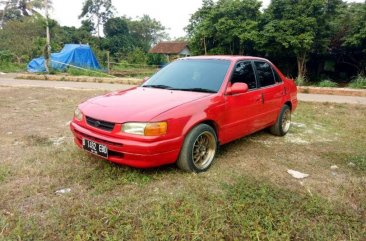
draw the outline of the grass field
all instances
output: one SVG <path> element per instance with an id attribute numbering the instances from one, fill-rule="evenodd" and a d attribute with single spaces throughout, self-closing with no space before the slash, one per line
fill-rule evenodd
<path id="1" fill-rule="evenodd" d="M 76 104 L 85 99 L 103 93 L 95 91 L 79 91 L 48 89 L 0 87 L 0 132 L 1 136 L 0 155 L 0 240 L 333 240 L 366 240 L 366 106 L 301 103 L 293 118 L 294 124 L 289 134 L 283 138 L 275 137 L 264 131 L 236 141 L 222 147 L 213 166 L 208 172 L 198 175 L 181 172 L 174 165 L 148 170 L 139 170 L 111 164 L 80 151 L 73 144 L 68 124 Z M 286 173 L 287 169 L 294 169 L 311 175 L 300 182 Z M 64 194 L 55 194 L 57 190 L 70 188 L 71 192 Z M 331 165 L 337 165 L 338 169 L 331 169 Z"/>
<path id="2" fill-rule="evenodd" d="M 26 64 L 22 64 L 6 63 L 0 62 L 0 72 L 11 73 L 25 72 L 26 70 Z"/>
<path id="3" fill-rule="evenodd" d="M 159 70 L 157 67 L 146 66 L 123 66 L 113 65 L 111 70 L 111 74 L 117 77 L 129 77 L 140 78 L 149 77 L 151 76 Z"/>

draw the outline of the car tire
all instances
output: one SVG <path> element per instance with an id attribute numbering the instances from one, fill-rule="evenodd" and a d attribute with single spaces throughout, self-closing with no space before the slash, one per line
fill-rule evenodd
<path id="1" fill-rule="evenodd" d="M 276 122 L 275 125 L 271 126 L 270 128 L 270 132 L 274 135 L 278 136 L 282 136 L 286 135 L 290 128 L 291 124 L 291 110 L 289 106 L 288 105 L 284 105 L 281 110 Z"/>
<path id="2" fill-rule="evenodd" d="M 181 169 L 187 172 L 194 172 L 198 173 L 207 171 L 212 164 L 216 154 L 217 150 L 217 137 L 216 133 L 212 127 L 208 125 L 204 124 L 200 124 L 192 129 L 188 134 L 185 139 L 177 162 L 177 166 Z"/>

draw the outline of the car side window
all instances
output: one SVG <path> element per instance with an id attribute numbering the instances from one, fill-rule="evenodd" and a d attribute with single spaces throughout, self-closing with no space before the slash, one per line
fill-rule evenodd
<path id="1" fill-rule="evenodd" d="M 270 86 L 275 84 L 275 81 L 271 67 L 268 63 L 264 62 L 255 61 L 255 65 L 259 82 L 259 86 L 262 87 Z"/>
<path id="2" fill-rule="evenodd" d="M 273 67 L 272 69 L 276 83 L 282 83 L 282 79 L 281 78 L 277 72 Z"/>
<path id="3" fill-rule="evenodd" d="M 257 88 L 256 80 L 254 71 L 252 65 L 251 61 L 244 61 L 236 64 L 232 77 L 231 82 L 232 84 L 238 82 L 242 83 L 246 83 L 248 85 L 249 89 L 253 89 Z"/>

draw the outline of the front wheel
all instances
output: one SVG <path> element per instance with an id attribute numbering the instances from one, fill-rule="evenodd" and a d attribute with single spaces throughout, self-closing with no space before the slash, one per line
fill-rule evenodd
<path id="1" fill-rule="evenodd" d="M 183 170 L 189 172 L 203 172 L 209 169 L 214 159 L 217 149 L 217 138 L 216 134 L 214 130 L 211 126 L 204 124 L 200 124 L 192 129 L 186 137 L 182 147 L 181 152 L 179 158 L 177 162 L 178 167 Z"/>
<path id="2" fill-rule="evenodd" d="M 270 132 L 274 135 L 278 136 L 282 136 L 286 135 L 290 128 L 291 124 L 291 111 L 289 106 L 288 105 L 284 105 L 281 110 L 276 122 L 271 128 L 270 126 Z"/>

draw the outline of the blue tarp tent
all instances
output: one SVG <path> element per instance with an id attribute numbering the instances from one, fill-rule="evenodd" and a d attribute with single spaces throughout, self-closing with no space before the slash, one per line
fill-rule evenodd
<path id="1" fill-rule="evenodd" d="M 101 69 L 101 68 L 92 50 L 89 45 L 73 44 L 66 44 L 62 50 L 58 53 L 51 53 L 51 65 L 52 69 L 60 70 L 64 70 L 69 66 L 67 65 L 72 65 L 84 68 L 91 69 Z M 32 60 L 29 64 L 27 68 L 28 72 L 45 72 L 46 70 L 44 65 L 45 61 L 44 57 L 40 57 Z"/>

